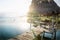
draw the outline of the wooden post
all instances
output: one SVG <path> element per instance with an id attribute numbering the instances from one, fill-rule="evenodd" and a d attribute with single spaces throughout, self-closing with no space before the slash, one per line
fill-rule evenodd
<path id="1" fill-rule="evenodd" d="M 31 30 L 31 22 L 30 24 L 30 32 Z"/>
<path id="2" fill-rule="evenodd" d="M 56 21 L 56 16 L 53 16 L 52 21 L 52 28 L 53 34 L 54 36 L 52 40 L 56 40 L 56 29 L 54 25 L 55 25 L 54 20 L 55 19 Z"/>

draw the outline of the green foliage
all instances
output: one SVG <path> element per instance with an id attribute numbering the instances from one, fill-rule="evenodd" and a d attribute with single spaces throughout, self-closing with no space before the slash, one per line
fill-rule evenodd
<path id="1" fill-rule="evenodd" d="M 39 16 L 41 15 L 35 12 L 31 12 L 33 13 L 28 13 L 28 21 L 27 19 L 28 23 L 31 23 L 35 25 L 36 24 L 40 24 L 38 22 L 40 21 L 40 17 Z"/>
<path id="2" fill-rule="evenodd" d="M 44 16 L 39 13 L 33 12 L 30 13 L 28 13 L 28 21 L 27 19 L 28 23 L 30 23 L 34 25 L 32 26 L 36 26 L 40 25 L 40 22 L 43 21 L 49 20 L 48 21 L 52 22 L 53 17 L 54 16 Z M 58 18 L 54 17 L 56 18 L 53 20 L 55 22 L 59 22 L 60 20 L 60 18 L 56 17 Z"/>

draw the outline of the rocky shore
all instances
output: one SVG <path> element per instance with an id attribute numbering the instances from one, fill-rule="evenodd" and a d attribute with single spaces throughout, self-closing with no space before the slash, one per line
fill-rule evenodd
<path id="1" fill-rule="evenodd" d="M 37 35 L 44 31 L 49 31 L 43 28 L 38 26 L 39 27 L 33 27 L 31 30 L 31 31 L 27 31 L 22 34 L 10 39 L 8 40 L 33 40 L 34 39 L 34 35 L 32 31 L 32 29 L 34 31 L 35 35 Z M 59 28 L 60 25 L 59 25 L 58 25 L 57 29 L 60 29 L 60 26 Z"/>
<path id="2" fill-rule="evenodd" d="M 34 38 L 33 32 L 31 31 L 27 32 L 26 32 L 13 38 L 9 39 L 10 40 L 33 40 Z M 33 30 L 35 34 L 36 35 L 40 34 L 43 30 L 43 28 L 37 27 L 35 28 L 33 28 Z"/>
<path id="3" fill-rule="evenodd" d="M 32 31 L 28 31 L 30 32 L 26 32 L 13 38 L 9 39 L 10 40 L 33 40 L 34 39 L 34 35 Z M 48 31 L 48 30 L 38 27 L 33 27 L 35 28 L 30 29 L 34 31 L 35 35 L 37 35 L 44 31 L 44 30 L 47 31 Z"/>

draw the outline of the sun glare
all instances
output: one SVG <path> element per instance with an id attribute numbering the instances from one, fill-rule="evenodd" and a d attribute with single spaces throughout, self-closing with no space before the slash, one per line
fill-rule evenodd
<path id="1" fill-rule="evenodd" d="M 21 2 L 18 8 L 19 8 L 18 12 L 20 16 L 22 16 L 26 15 L 29 9 L 30 3 L 31 5 L 31 0 L 21 0 Z"/>
<path id="2" fill-rule="evenodd" d="M 21 3 L 19 11 L 17 12 L 19 12 L 19 16 L 23 16 L 21 17 L 23 18 L 20 17 L 20 20 L 18 19 L 19 20 L 17 26 L 18 24 L 18 30 L 20 27 L 20 30 L 27 31 L 25 30 L 29 30 L 30 26 L 31 25 L 27 23 L 27 17 L 26 17 L 28 10 L 29 12 L 29 7 L 31 3 L 32 0 L 25 0 Z"/>
<path id="3" fill-rule="evenodd" d="M 1 23 L 2 21 L 1 25 L 10 25 L 14 26 L 14 29 L 16 25 L 16 28 L 20 29 L 21 30 L 25 30 L 23 29 L 27 30 L 29 27 L 29 23 L 28 25 L 26 16 L 28 11 L 29 11 L 29 7 L 31 3 L 32 0 L 7 0 L 9 1 L 5 0 L 6 1 L 1 1 L 0 10 L 0 17 L 4 18 L 0 20 Z M 17 27 L 17 26 L 18 26 L 19 27 Z"/>

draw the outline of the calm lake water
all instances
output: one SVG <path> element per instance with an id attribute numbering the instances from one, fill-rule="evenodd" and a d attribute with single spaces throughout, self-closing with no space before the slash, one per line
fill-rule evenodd
<path id="1" fill-rule="evenodd" d="M 13 37 L 17 35 L 22 33 L 22 30 L 18 30 L 17 28 L 14 27 L 16 26 L 12 27 L 14 26 L 0 26 L 0 38 L 8 38 Z"/>
<path id="2" fill-rule="evenodd" d="M 29 25 L 26 21 L 26 17 L 20 18 L 22 17 L 7 17 L 3 16 L 3 18 L 1 15 L 0 20 L 0 39 L 3 38 L 1 39 L 14 37 L 17 35 L 19 35 L 27 31 L 30 31 L 30 23 Z"/>

